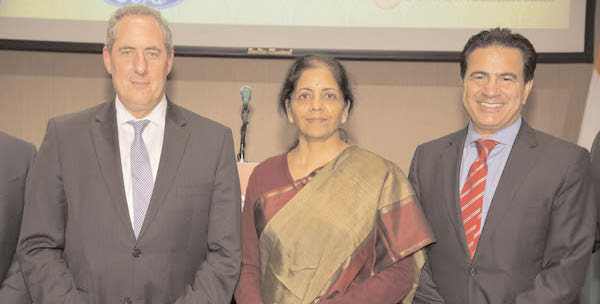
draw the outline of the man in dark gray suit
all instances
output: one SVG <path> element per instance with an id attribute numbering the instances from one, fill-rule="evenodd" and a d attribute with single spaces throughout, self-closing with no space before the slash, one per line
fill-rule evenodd
<path id="1" fill-rule="evenodd" d="M 468 126 L 462 130 L 419 146 L 414 155 L 409 176 L 438 242 L 428 248 L 428 256 L 413 303 L 481 304 L 528 303 L 563 304 L 572 302 L 582 287 L 593 246 L 595 231 L 595 208 L 592 202 L 589 152 L 580 147 L 531 128 L 521 117 L 521 112 L 533 85 L 536 56 L 534 48 L 526 38 L 507 29 L 496 28 L 478 33 L 469 39 L 461 54 L 461 74 L 463 83 L 463 105 L 470 118 Z"/>
<path id="2" fill-rule="evenodd" d="M 51 119 L 28 183 L 22 229 L 17 254 L 34 303 L 89 303 L 145 303 L 229 303 L 238 277 L 241 260 L 240 235 L 240 190 L 230 129 L 175 105 L 165 95 L 166 78 L 172 67 L 173 55 L 171 32 L 159 12 L 141 4 L 118 9 L 108 22 L 107 39 L 103 52 L 104 65 L 111 76 L 116 95 L 114 100 L 80 112 Z"/>
<path id="3" fill-rule="evenodd" d="M 10 136 L 4 132 L 0 132 L 0 303 L 22 304 L 31 303 L 16 257 L 15 250 L 21 224 L 26 180 L 31 166 L 35 158 L 36 152 L 35 147 L 31 144 Z"/>

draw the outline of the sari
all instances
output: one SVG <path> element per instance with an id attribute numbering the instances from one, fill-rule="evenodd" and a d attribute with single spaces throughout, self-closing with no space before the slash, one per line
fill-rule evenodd
<path id="1" fill-rule="evenodd" d="M 292 184 L 277 188 L 262 194 L 254 204 L 254 221 L 258 243 L 261 294 L 264 303 L 315 303 L 332 297 L 348 288 L 354 279 L 365 279 L 378 273 L 403 258 L 411 258 L 413 286 L 402 303 L 411 303 L 424 259 L 421 249 L 433 241 L 431 232 L 417 203 L 409 181 L 396 165 L 370 152 L 351 145 L 325 166 Z"/>

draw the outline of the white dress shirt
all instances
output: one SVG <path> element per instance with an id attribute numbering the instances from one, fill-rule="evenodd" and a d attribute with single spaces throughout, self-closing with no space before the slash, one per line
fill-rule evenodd
<path id="1" fill-rule="evenodd" d="M 132 195 L 131 166 L 131 146 L 135 136 L 134 127 L 126 122 L 133 120 L 135 121 L 146 119 L 150 121 L 142 133 L 142 137 L 148 151 L 151 165 L 153 182 L 155 182 L 160 160 L 162 150 L 164 134 L 167 105 L 166 97 L 163 95 L 162 99 L 149 115 L 145 117 L 138 119 L 128 112 L 117 96 L 115 101 L 116 105 L 116 114 L 121 162 L 124 186 L 130 219 L 133 228 L 134 219 Z"/>

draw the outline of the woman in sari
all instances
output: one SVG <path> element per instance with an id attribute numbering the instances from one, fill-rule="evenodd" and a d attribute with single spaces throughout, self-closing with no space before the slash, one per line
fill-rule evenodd
<path id="1" fill-rule="evenodd" d="M 235 297 L 238 304 L 349 303 L 411 303 L 423 262 L 423 255 L 420 249 L 432 242 L 433 238 L 407 178 L 395 164 L 359 147 L 349 145 L 339 134 L 352 109 L 354 99 L 345 69 L 337 60 L 318 56 L 307 56 L 299 59 L 290 67 L 280 93 L 279 107 L 298 131 L 298 142 L 289 152 L 267 159 L 255 168 L 249 180 L 242 218 L 242 270 Z"/>

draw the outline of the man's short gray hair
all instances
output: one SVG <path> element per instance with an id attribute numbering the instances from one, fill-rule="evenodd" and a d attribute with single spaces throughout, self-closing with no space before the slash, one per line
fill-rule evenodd
<path id="1" fill-rule="evenodd" d="M 165 18 L 161 14 L 160 12 L 152 8 L 142 4 L 134 4 L 136 5 L 131 5 L 120 8 L 112 15 L 108 22 L 105 47 L 111 52 L 117 36 L 117 23 L 123 18 L 129 16 L 149 16 L 155 19 L 159 24 L 163 33 L 163 39 L 165 47 L 169 55 L 173 52 L 172 35 L 171 31 Z"/>

